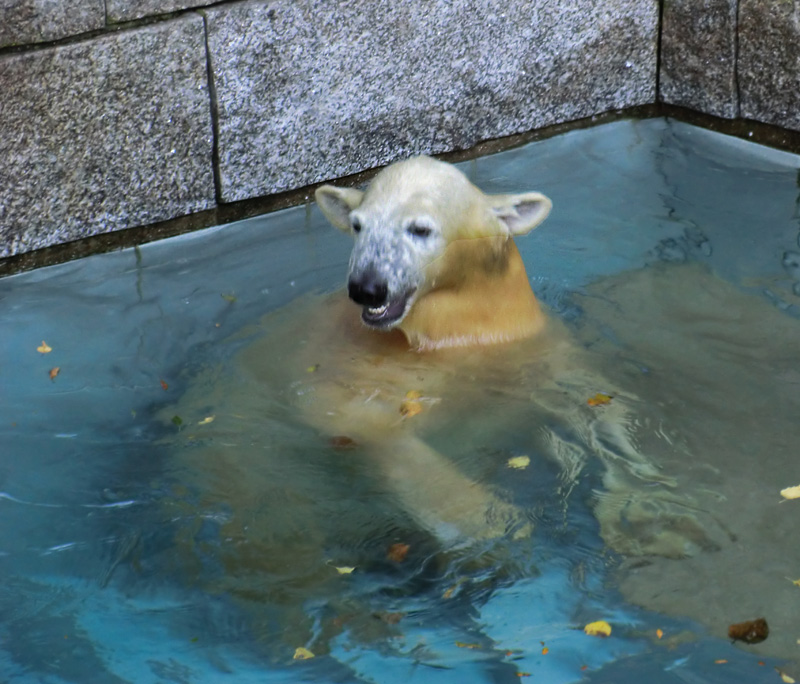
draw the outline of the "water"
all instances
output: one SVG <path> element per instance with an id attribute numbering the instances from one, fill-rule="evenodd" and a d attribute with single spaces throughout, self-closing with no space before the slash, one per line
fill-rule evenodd
<path id="1" fill-rule="evenodd" d="M 578 131 L 461 166 L 487 193 L 538 189 L 552 198 L 555 211 L 540 229 L 518 241 L 536 293 L 565 325 L 597 375 L 624 389 L 629 438 L 675 487 L 624 485 L 609 494 L 602 463 L 590 458 L 573 479 L 547 453 L 554 439 L 580 443 L 569 426 L 529 403 L 501 373 L 455 391 L 471 420 L 452 417 L 428 428 L 429 441 L 471 477 L 496 488 L 534 524 L 533 535 L 452 548 L 422 528 L 359 449 L 338 448 L 304 424 L 282 394 L 263 390 L 288 366 L 270 334 L 319 306 L 318 296 L 341 286 L 350 244 L 309 206 L 0 280 L 3 332 L 0 338 L 0 571 L 0 679 L 18 682 L 406 681 L 441 682 L 732 682 L 781 681 L 775 667 L 797 676 L 800 623 L 795 620 L 800 553 L 792 542 L 797 518 L 794 502 L 780 503 L 779 489 L 800 483 L 796 461 L 800 399 L 800 219 L 799 158 L 670 121 L 649 119 Z M 610 523 L 600 503 L 654 504 L 678 533 L 691 557 L 678 559 L 638 552 L 656 527 Z M 765 615 L 773 631 L 762 645 L 734 646 L 725 639 L 728 624 Z M 612 624 L 610 639 L 587 637 L 581 627 L 600 618 Z M 410 547 L 402 563 L 386 559 L 387 546 L 400 542 Z M 532 458 L 526 470 L 509 469 L 507 459 L 522 454 Z M 316 652 L 312 660 L 292 660 L 297 646 Z M 491 429 L 514 415 L 516 430 Z M 292 302 L 283 318 L 263 316 Z M 440 406 L 458 404 L 446 393 Z"/>

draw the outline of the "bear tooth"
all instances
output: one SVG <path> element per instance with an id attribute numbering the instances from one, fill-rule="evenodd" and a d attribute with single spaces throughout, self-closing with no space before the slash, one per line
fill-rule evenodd
<path id="1" fill-rule="evenodd" d="M 378 315 L 383 313 L 387 310 L 388 306 L 389 305 L 385 305 L 375 308 L 369 307 L 369 313 L 374 315 Z"/>

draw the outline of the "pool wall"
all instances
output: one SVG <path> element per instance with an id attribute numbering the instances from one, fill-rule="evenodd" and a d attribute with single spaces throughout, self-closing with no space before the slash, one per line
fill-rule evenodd
<path id="1" fill-rule="evenodd" d="M 479 142 L 656 102 L 674 104 L 728 119 L 746 118 L 800 131 L 800 0 L 506 0 L 430 0 L 402 3 L 299 0 L 212 2 L 205 0 L 76 0 L 68 4 L 36 0 L 0 0 L 0 258 L 82 238 L 204 213 L 215 223 L 219 209 L 368 169 L 414 153 L 438 153 L 468 148 Z"/>

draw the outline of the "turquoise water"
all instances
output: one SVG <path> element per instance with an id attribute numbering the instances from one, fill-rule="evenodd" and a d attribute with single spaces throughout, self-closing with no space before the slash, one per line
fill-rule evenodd
<path id="1" fill-rule="evenodd" d="M 399 571 L 380 562 L 300 604 L 313 630 L 322 630 L 332 606 L 354 606 L 375 620 L 332 635 L 320 656 L 301 662 L 279 646 L 286 623 L 281 606 L 261 600 L 250 605 L 206 586 L 224 572 L 216 534 L 231 512 L 221 504 L 203 506 L 203 490 L 182 491 L 187 475 L 175 461 L 176 434 L 189 428 L 160 419 L 185 393 L 228 365 L 248 339 L 237 332 L 307 292 L 332 291 L 343 283 L 351 243 L 324 222 L 316 207 L 299 207 L 259 218 L 0 280 L 3 331 L 0 340 L 0 571 L 0 679 L 17 682 L 403 682 L 733 682 L 780 681 L 773 668 L 793 669 L 791 644 L 800 636 L 777 629 L 763 647 L 737 647 L 724 638 L 726 625 L 647 600 L 647 589 L 628 592 L 619 570 L 629 561 L 604 548 L 590 502 L 602 483 L 597 467 L 590 467 L 565 508 L 557 470 L 544 459 L 519 475 L 502 470 L 495 481 L 537 519 L 534 537 L 485 550 L 503 560 L 475 571 L 468 589 L 443 597 L 464 572 L 463 559 L 443 555 L 432 540 L 420 534 L 410 562 Z M 623 350 L 638 384 L 670 405 L 670 382 L 649 390 L 641 378 L 659 376 L 644 350 L 625 345 L 623 326 L 591 315 L 593 302 L 615 300 L 593 288 L 626 273 L 674 267 L 677 288 L 687 282 L 682 266 L 699 265 L 758 301 L 769 313 L 793 322 L 800 313 L 800 158 L 670 121 L 620 122 L 564 135 L 461 165 L 485 192 L 542 191 L 553 199 L 554 212 L 542 227 L 518 242 L 537 295 L 590 346 L 596 338 Z M 791 553 L 784 567 L 759 555 L 745 569 L 753 578 L 800 577 Z M 188 570 L 181 543 L 190 527 L 203 559 Z M 613 624 L 609 639 L 587 638 L 581 626 L 598 618 Z M 776 468 L 785 487 L 800 483 L 800 473 L 786 457 Z M 786 369 L 800 359 L 789 332 L 784 346 Z M 735 486 L 716 479 L 713 485 L 729 500 L 737 495 Z M 796 432 L 769 451 L 789 454 Z M 405 615 L 396 626 L 379 617 L 396 611 Z M 670 464 L 680 475 L 690 467 L 674 456 Z M 799 382 L 783 374 L 787 394 Z M 645 407 L 641 428 L 656 415 Z M 689 446 L 701 441 L 690 433 L 682 438 Z M 712 568 L 714 554 L 699 555 Z M 44 340 L 53 351 L 36 351 Z"/>

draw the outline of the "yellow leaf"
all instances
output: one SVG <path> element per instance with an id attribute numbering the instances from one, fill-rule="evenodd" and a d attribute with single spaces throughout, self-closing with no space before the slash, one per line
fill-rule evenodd
<path id="1" fill-rule="evenodd" d="M 795 684 L 795 679 L 783 672 L 780 673 L 781 679 L 781 680 L 787 684 Z"/>
<path id="2" fill-rule="evenodd" d="M 800 579 L 796 580 L 791 580 L 790 578 L 786 578 L 788 579 L 796 586 L 800 587 Z"/>
<path id="3" fill-rule="evenodd" d="M 800 498 L 800 485 L 796 486 L 790 487 L 784 489 L 780 491 L 781 496 L 782 496 L 786 499 L 795 499 Z"/>
<path id="4" fill-rule="evenodd" d="M 597 621 L 587 624 L 584 628 L 585 633 L 592 636 L 600 636 L 605 637 L 610 636 L 612 629 L 609 623 L 601 620 L 602 621 Z"/>
<path id="5" fill-rule="evenodd" d="M 200 421 L 198 421 L 198 425 L 205 425 L 210 423 L 214 421 L 215 417 L 215 416 L 211 415 L 206 417 Z"/>
<path id="6" fill-rule="evenodd" d="M 405 398 L 408 400 L 418 400 L 422 398 L 422 393 L 418 391 L 411 390 L 406 393 Z"/>
<path id="7" fill-rule="evenodd" d="M 311 651 L 303 647 L 297 647 L 294 653 L 293 659 L 298 660 L 302 660 L 314 658 L 315 656 Z"/>
<path id="8" fill-rule="evenodd" d="M 41 344 L 38 348 L 37 346 L 37 351 L 43 354 L 50 353 L 53 349 L 44 341 L 43 340 Z"/>
<path id="9" fill-rule="evenodd" d="M 317 371 L 319 369 L 320 365 L 319 364 L 315 364 L 310 366 L 305 370 L 309 373 L 312 373 Z"/>
<path id="10" fill-rule="evenodd" d="M 405 417 L 412 417 L 422 412 L 423 410 L 422 404 L 416 400 L 406 400 L 401 403 L 400 409 L 400 413 Z"/>
<path id="11" fill-rule="evenodd" d="M 518 469 L 525 469 L 530 463 L 530 458 L 527 456 L 516 456 L 508 459 L 507 463 L 508 467 Z"/>
<path id="12" fill-rule="evenodd" d="M 656 630 L 656 635 L 658 639 L 662 639 L 663 636 L 663 632 L 660 628 Z"/>
<path id="13" fill-rule="evenodd" d="M 606 405 L 610 403 L 613 398 L 613 396 L 601 393 L 598 393 L 591 397 L 587 400 L 587 404 L 593 407 Z"/>
<path id="14" fill-rule="evenodd" d="M 349 566 L 336 566 L 336 569 L 338 573 L 344 575 L 353 573 L 355 569 L 355 567 Z"/>
<path id="15" fill-rule="evenodd" d="M 456 640 L 455 645 L 460 648 L 464 648 L 468 649 L 475 650 L 481 649 L 481 645 L 477 643 L 468 643 L 457 641 Z"/>
<path id="16" fill-rule="evenodd" d="M 549 648 L 545 647 L 543 647 L 541 652 L 543 656 L 549 653 Z"/>

